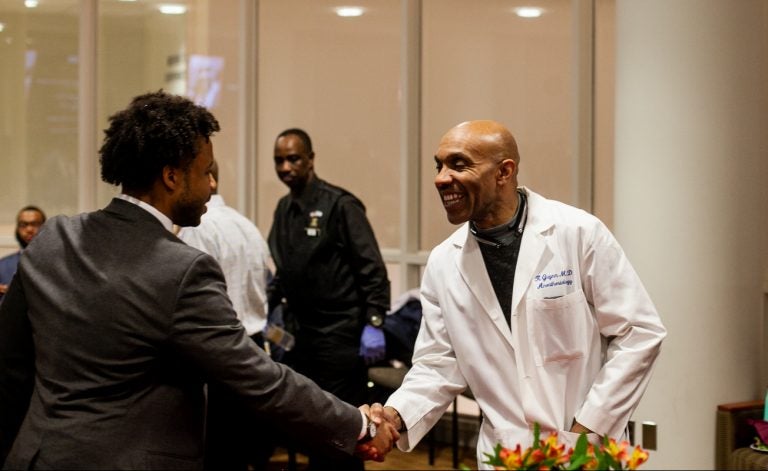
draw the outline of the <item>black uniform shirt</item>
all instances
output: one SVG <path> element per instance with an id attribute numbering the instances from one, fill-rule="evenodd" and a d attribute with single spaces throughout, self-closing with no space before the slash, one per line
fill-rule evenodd
<path id="1" fill-rule="evenodd" d="M 285 297 L 300 324 L 320 328 L 329 327 L 351 316 L 358 317 L 356 324 L 359 328 L 374 313 L 383 314 L 389 309 L 390 285 L 384 263 L 362 202 L 349 192 L 314 177 L 300 197 L 294 198 L 289 194 L 280 199 L 274 214 L 274 220 L 268 239 L 271 252 L 277 268 L 276 293 Z"/>

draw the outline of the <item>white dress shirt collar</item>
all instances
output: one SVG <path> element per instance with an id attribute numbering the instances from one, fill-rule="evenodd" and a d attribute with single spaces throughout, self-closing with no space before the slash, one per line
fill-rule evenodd
<path id="1" fill-rule="evenodd" d="M 173 223 L 169 217 L 168 217 L 153 206 L 147 203 L 136 198 L 123 193 L 121 193 L 116 197 L 121 199 L 137 205 L 145 210 L 151 214 L 158 219 L 158 220 L 169 232 L 173 232 Z"/>

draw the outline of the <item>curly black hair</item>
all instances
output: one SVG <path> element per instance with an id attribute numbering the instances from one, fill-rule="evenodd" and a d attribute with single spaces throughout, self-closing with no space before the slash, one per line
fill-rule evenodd
<path id="1" fill-rule="evenodd" d="M 104 182 L 123 186 L 123 190 L 148 190 L 159 176 L 166 165 L 187 169 L 198 152 L 198 137 L 208 140 L 213 133 L 220 130 L 219 124 L 215 117 L 206 109 L 181 96 L 172 95 L 161 90 L 135 97 L 127 108 L 109 117 L 110 125 L 105 131 L 105 138 L 100 150 L 101 177 Z"/>

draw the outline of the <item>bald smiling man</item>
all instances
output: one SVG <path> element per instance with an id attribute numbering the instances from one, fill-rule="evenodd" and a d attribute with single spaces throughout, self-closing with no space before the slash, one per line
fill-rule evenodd
<path id="1" fill-rule="evenodd" d="M 482 452 L 491 452 L 497 442 L 509 447 L 531 445 L 534 421 L 539 423 L 543 432 L 557 432 L 566 445 L 573 446 L 580 433 L 586 433 L 590 443 L 599 444 L 602 436 L 624 439 L 628 420 L 645 390 L 666 331 L 649 296 L 613 235 L 599 220 L 587 212 L 544 197 L 517 183 L 521 161 L 516 142 L 509 130 L 496 121 L 481 120 L 461 123 L 448 131 L 441 140 L 434 158 L 437 170 L 435 184 L 449 221 L 461 227 L 431 252 L 420 287 L 424 318 L 415 347 L 413 365 L 402 385 L 388 400 L 384 412 L 402 434 L 397 446 L 407 452 L 432 428 L 456 396 L 469 387 L 481 408 L 483 420 L 477 447 L 479 468 L 486 468 Z"/>

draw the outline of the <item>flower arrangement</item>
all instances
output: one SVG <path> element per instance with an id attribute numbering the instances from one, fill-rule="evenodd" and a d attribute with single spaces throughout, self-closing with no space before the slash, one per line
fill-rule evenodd
<path id="1" fill-rule="evenodd" d="M 625 441 L 618 443 L 613 439 L 605 438 L 603 444 L 598 449 L 588 442 L 585 434 L 581 434 L 575 446 L 566 452 L 564 444 L 558 443 L 557 433 L 552 433 L 545 440 L 540 439 L 540 432 L 539 423 L 534 423 L 534 440 L 532 446 L 523 451 L 519 443 L 514 449 L 505 448 L 501 444 L 497 444 L 493 453 L 484 453 L 487 459 L 483 462 L 492 466 L 497 470 L 622 470 L 626 469 L 633 470 L 648 460 L 649 454 L 638 445 L 631 449 L 629 443 Z"/>

